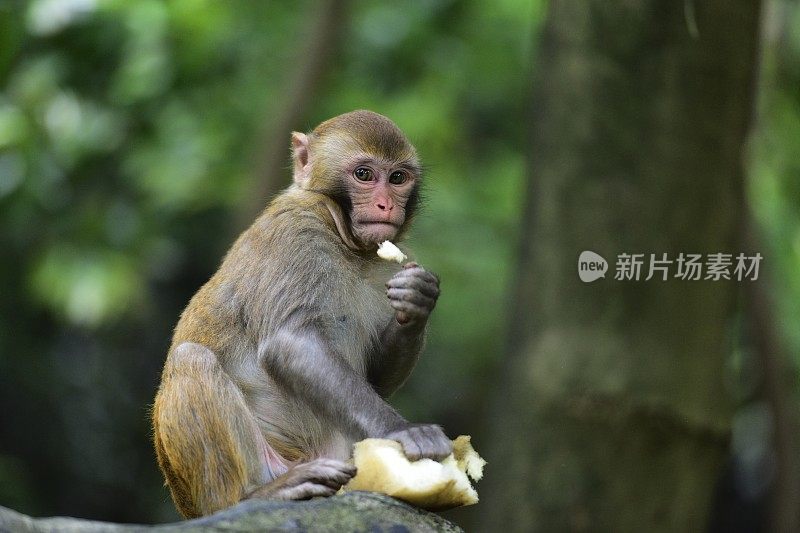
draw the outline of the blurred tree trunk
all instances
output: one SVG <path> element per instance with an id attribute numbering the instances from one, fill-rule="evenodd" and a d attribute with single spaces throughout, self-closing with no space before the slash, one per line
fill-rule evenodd
<path id="1" fill-rule="evenodd" d="M 240 213 L 238 226 L 245 227 L 261 212 L 275 194 L 289 185 L 290 151 L 290 131 L 303 129 L 309 107 L 333 61 L 346 27 L 348 2 L 344 0 L 327 0 L 313 5 L 317 13 L 310 37 L 298 57 L 295 70 L 287 87 L 286 98 L 275 115 L 266 118 L 268 129 L 263 144 L 263 151 L 259 156 L 254 175 L 252 190 Z"/>
<path id="2" fill-rule="evenodd" d="M 776 311 L 781 297 L 774 286 L 765 282 L 751 285 L 747 294 L 749 317 L 752 324 L 755 349 L 761 359 L 767 399 L 774 419 L 774 432 L 776 464 L 772 503 L 772 530 L 782 532 L 800 532 L 800 422 L 800 376 L 796 361 L 786 343 Z M 800 14 L 800 4 L 791 0 L 776 0 L 765 3 L 762 18 L 762 55 L 760 79 L 758 130 L 756 135 L 763 147 L 756 148 L 756 159 L 778 159 L 786 149 L 776 151 L 767 139 L 771 130 L 778 136 L 788 130 L 769 125 L 774 120 L 786 120 L 777 104 L 788 96 L 795 106 L 800 100 L 797 90 L 800 74 L 796 67 L 799 52 L 791 44 L 792 31 Z M 752 248 L 774 250 L 771 255 L 778 257 L 780 246 L 791 246 L 791 237 L 784 237 L 772 229 L 768 238 L 763 231 L 772 225 L 761 219 L 762 228 L 748 220 L 747 236 Z M 774 280 L 792 275 L 780 271 L 779 266 L 771 261 L 765 266 L 763 275 Z M 782 170 L 786 186 L 798 178 L 791 165 L 784 165 Z M 750 179 L 755 180 L 760 173 L 753 171 Z M 800 204 L 796 204 L 794 210 L 797 215 Z M 767 156 L 758 151 L 772 152 Z M 769 243 L 770 238 L 778 241 Z"/>
<path id="3" fill-rule="evenodd" d="M 646 279 L 649 260 L 645 261 L 640 282 L 614 280 L 616 257 L 621 253 L 659 254 L 737 252 L 743 204 L 743 148 L 750 122 L 756 66 L 759 2 L 751 0 L 644 0 L 637 2 L 598 0 L 553 0 L 539 48 L 533 103 L 530 176 L 524 219 L 524 232 L 506 365 L 492 416 L 496 438 L 482 491 L 485 530 L 542 531 L 701 531 L 706 527 L 714 484 L 726 453 L 732 407 L 723 378 L 731 341 L 730 321 L 736 306 L 737 282 Z M 606 278 L 587 284 L 577 278 L 577 259 L 582 250 L 593 250 L 610 261 Z"/>

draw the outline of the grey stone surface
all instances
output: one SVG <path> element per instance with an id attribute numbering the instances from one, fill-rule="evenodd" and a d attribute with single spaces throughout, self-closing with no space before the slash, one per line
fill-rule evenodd
<path id="1" fill-rule="evenodd" d="M 0 532 L 20 533 L 81 532 L 216 532 L 334 532 L 338 533 L 357 532 L 382 533 L 443 532 L 461 532 L 460 528 L 435 514 L 418 509 L 384 495 L 366 492 L 353 492 L 328 498 L 301 502 L 247 501 L 210 516 L 183 522 L 159 525 L 128 525 L 61 517 L 36 519 L 0 506 Z"/>

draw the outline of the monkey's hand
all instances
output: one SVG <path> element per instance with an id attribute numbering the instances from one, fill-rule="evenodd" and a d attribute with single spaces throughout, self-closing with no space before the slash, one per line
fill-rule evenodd
<path id="1" fill-rule="evenodd" d="M 435 306 L 440 293 L 438 277 L 433 273 L 424 269 L 414 262 L 409 262 L 404 265 L 402 270 L 393 276 L 386 284 L 387 294 L 391 305 L 396 311 L 395 317 L 399 324 L 419 324 L 424 325 Z"/>
<path id="2" fill-rule="evenodd" d="M 394 440 L 401 444 L 408 459 L 414 461 L 423 458 L 430 458 L 436 460 L 440 460 L 452 453 L 453 445 L 440 426 L 433 424 L 407 424 L 404 428 L 389 433 L 383 438 Z"/>
<path id="3" fill-rule="evenodd" d="M 280 500 L 303 500 L 315 497 L 328 497 L 334 494 L 356 474 L 356 467 L 338 460 L 322 458 L 294 466 L 273 481 L 256 489 L 249 494 L 246 498 L 256 498 Z"/>

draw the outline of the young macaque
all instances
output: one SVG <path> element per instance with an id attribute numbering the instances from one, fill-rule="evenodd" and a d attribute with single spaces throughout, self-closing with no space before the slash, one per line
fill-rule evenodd
<path id="1" fill-rule="evenodd" d="M 421 170 L 415 149 L 391 120 L 370 111 L 354 111 L 326 121 L 309 134 L 292 133 L 294 181 L 234 243 L 217 272 L 190 301 L 176 328 L 152 412 L 156 453 L 178 510 L 187 517 L 206 515 L 247 498 L 298 499 L 332 495 L 356 473 L 348 463 L 355 442 L 372 437 L 398 441 L 409 459 L 442 458 L 451 453 L 452 443 L 437 424 L 411 424 L 384 400 L 406 381 L 423 347 L 427 321 L 439 295 L 439 278 L 415 263 L 407 263 L 393 275 L 375 253 L 380 242 L 402 238 L 418 204 Z"/>

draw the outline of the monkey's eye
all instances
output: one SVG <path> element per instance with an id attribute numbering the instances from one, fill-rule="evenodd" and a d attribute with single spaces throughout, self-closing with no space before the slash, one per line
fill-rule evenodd
<path id="1" fill-rule="evenodd" d="M 407 182 L 407 173 L 400 171 L 396 171 L 391 174 L 388 181 L 392 184 L 398 185 Z"/>
<path id="2" fill-rule="evenodd" d="M 369 168 L 363 167 L 359 167 L 355 169 L 354 174 L 355 178 L 361 181 L 370 181 L 372 176 L 372 172 Z"/>

